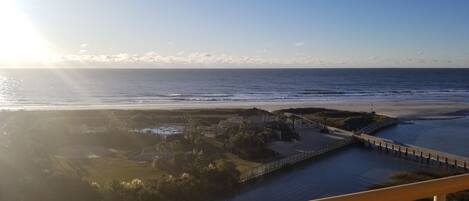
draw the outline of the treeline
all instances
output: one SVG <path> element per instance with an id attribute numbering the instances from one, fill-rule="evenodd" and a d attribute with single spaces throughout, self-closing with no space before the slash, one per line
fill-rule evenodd
<path id="1" fill-rule="evenodd" d="M 242 158 L 251 159 L 267 159 L 275 156 L 277 154 L 271 150 L 267 148 L 268 143 L 273 140 L 290 140 L 299 137 L 297 133 L 285 123 L 281 121 L 276 121 L 260 126 L 256 125 L 245 122 L 241 123 L 239 126 L 229 129 L 225 135 L 220 137 L 222 141 L 224 141 L 226 149 Z M 278 135 L 274 134 L 278 132 Z"/>

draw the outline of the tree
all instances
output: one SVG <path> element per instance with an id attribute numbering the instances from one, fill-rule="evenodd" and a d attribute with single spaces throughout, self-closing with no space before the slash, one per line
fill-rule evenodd
<path id="1" fill-rule="evenodd" d="M 268 128 L 262 128 L 254 127 L 246 123 L 242 123 L 237 129 L 231 131 L 232 133 L 229 138 L 227 143 L 228 147 L 233 152 L 241 155 L 242 157 L 255 158 L 260 156 L 267 151 L 266 145 L 272 134 L 272 130 Z"/>
<path id="2" fill-rule="evenodd" d="M 202 137 L 201 132 L 198 128 L 198 125 L 196 121 L 190 118 L 188 120 L 187 126 L 185 127 L 184 134 L 186 139 L 188 140 L 192 147 L 194 151 L 195 152 L 200 151 L 201 137 Z"/>

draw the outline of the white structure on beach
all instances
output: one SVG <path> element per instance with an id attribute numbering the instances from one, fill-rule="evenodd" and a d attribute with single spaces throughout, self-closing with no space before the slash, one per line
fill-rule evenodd
<path id="1" fill-rule="evenodd" d="M 182 134 L 184 131 L 184 126 L 180 125 L 166 125 L 162 126 L 149 128 L 137 129 L 135 129 L 131 131 L 137 133 L 142 134 L 152 134 L 165 136 L 178 134 Z"/>

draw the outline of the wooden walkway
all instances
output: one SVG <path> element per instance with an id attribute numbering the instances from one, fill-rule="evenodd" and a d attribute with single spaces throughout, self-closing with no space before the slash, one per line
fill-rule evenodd
<path id="1" fill-rule="evenodd" d="M 469 158 L 431 149 L 408 144 L 404 144 L 390 140 L 378 137 L 365 134 L 359 135 L 354 135 L 354 138 L 369 146 L 375 147 L 382 150 L 386 151 L 390 151 L 404 156 L 415 157 L 428 162 L 437 162 L 431 164 L 436 164 L 440 165 L 444 164 L 450 166 L 459 167 L 467 170 L 469 163 Z"/>

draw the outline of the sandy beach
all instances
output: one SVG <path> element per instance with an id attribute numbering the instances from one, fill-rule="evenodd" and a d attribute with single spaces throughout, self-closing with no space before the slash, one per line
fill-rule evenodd
<path id="1" fill-rule="evenodd" d="M 463 102 L 428 101 L 376 101 L 372 102 L 358 101 L 340 101 L 308 102 L 304 101 L 300 102 L 286 101 L 284 102 L 212 102 L 172 103 L 150 104 L 118 105 L 66 105 L 44 106 L 27 106 L 19 108 L 17 107 L 12 108 L 4 107 L 3 110 L 87 110 L 110 109 L 137 110 L 184 109 L 206 109 L 229 108 L 251 108 L 255 107 L 270 111 L 289 108 L 317 107 L 353 111 L 362 111 L 367 112 L 374 111 L 378 113 L 394 117 L 405 118 L 418 118 L 443 115 L 460 111 L 469 110 L 469 103 Z"/>

